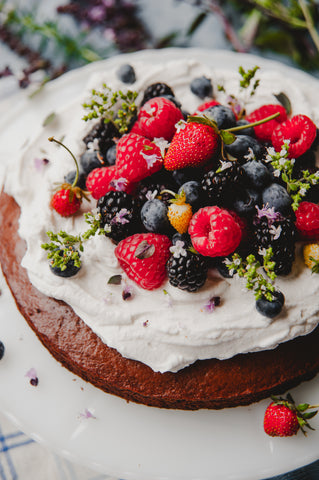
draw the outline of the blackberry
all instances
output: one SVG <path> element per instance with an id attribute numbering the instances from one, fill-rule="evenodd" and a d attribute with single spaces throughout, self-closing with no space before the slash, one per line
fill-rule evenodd
<path id="1" fill-rule="evenodd" d="M 274 221 L 269 221 L 266 216 L 262 216 L 260 219 L 256 219 L 253 229 L 254 241 L 254 245 L 257 255 L 261 248 L 267 249 L 271 247 L 273 252 L 273 256 L 272 258 L 276 263 L 274 271 L 278 275 L 288 275 L 291 271 L 293 262 L 295 258 L 295 244 L 297 237 L 296 227 L 294 221 L 290 218 L 282 217 Z"/>
<path id="2" fill-rule="evenodd" d="M 158 82 L 160 83 L 155 83 L 148 86 L 144 92 L 144 94 L 143 98 L 141 102 L 141 106 L 145 104 L 146 102 L 152 98 L 162 96 L 170 96 L 175 97 L 173 90 L 167 84 Z"/>
<path id="3" fill-rule="evenodd" d="M 89 133 L 83 138 L 83 142 L 87 145 L 97 139 L 100 152 L 103 157 L 104 157 L 107 151 L 114 143 L 114 138 L 120 137 L 119 131 L 112 122 L 105 123 L 103 118 L 97 123 Z"/>
<path id="4" fill-rule="evenodd" d="M 226 206 L 231 206 L 233 201 L 243 184 L 244 180 L 244 171 L 242 167 L 234 161 L 231 166 L 219 172 L 212 170 L 206 173 L 203 178 L 201 183 L 203 192 L 206 197 L 206 199 L 210 205 Z"/>
<path id="5" fill-rule="evenodd" d="M 208 267 L 206 259 L 200 255 L 187 250 L 186 251 L 186 256 L 181 255 L 176 258 L 173 254 L 167 262 L 167 267 L 168 279 L 171 285 L 180 289 L 190 292 L 195 292 L 203 286 L 207 277 Z"/>
<path id="6" fill-rule="evenodd" d="M 116 242 L 117 242 L 136 232 L 139 226 L 138 217 L 138 210 L 132 196 L 122 191 L 110 191 L 98 200 L 97 207 L 101 215 L 101 224 L 104 229 L 105 227 L 105 234 Z"/>

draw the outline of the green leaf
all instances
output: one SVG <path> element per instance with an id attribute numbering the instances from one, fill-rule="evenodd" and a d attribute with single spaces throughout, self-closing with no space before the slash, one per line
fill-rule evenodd
<path id="1" fill-rule="evenodd" d="M 225 130 L 220 130 L 220 135 L 223 141 L 226 145 L 232 144 L 236 139 L 236 136 L 232 133 Z"/>
<path id="2" fill-rule="evenodd" d="M 274 94 L 275 97 L 281 104 L 285 109 L 287 113 L 287 115 L 290 115 L 292 111 L 291 103 L 288 97 L 285 93 L 281 92 L 278 94 Z"/>
<path id="3" fill-rule="evenodd" d="M 122 275 L 118 274 L 119 275 L 114 275 L 110 277 L 107 283 L 109 284 L 116 285 L 120 285 L 122 280 Z"/>
<path id="4" fill-rule="evenodd" d="M 55 119 L 56 117 L 56 113 L 54 112 L 52 112 L 43 120 L 42 125 L 44 127 L 45 127 L 52 123 Z"/>

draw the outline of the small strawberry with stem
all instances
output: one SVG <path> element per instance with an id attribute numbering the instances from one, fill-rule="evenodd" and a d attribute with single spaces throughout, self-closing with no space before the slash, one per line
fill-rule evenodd
<path id="1" fill-rule="evenodd" d="M 272 401 L 265 411 L 264 420 L 264 430 L 267 435 L 272 436 L 286 437 L 296 435 L 300 429 L 306 437 L 307 434 L 305 428 L 313 430 L 315 429 L 309 424 L 308 420 L 312 418 L 317 414 L 317 410 L 312 410 L 319 407 L 318 405 L 311 405 L 307 403 L 296 405 L 291 395 L 287 394 L 286 398 L 271 396 Z M 308 411 L 310 408 L 312 411 Z"/>
<path id="2" fill-rule="evenodd" d="M 81 205 L 83 197 L 88 200 L 88 198 L 86 194 L 80 187 L 76 186 L 79 176 L 79 168 L 78 163 L 75 157 L 69 148 L 67 147 L 61 142 L 53 137 L 49 137 L 48 139 L 50 142 L 54 142 L 61 146 L 70 153 L 75 163 L 76 167 L 76 174 L 72 185 L 69 183 L 63 183 L 56 192 L 53 196 L 51 200 L 51 205 L 53 209 L 57 211 L 61 216 L 66 217 L 70 216 L 77 212 Z"/>

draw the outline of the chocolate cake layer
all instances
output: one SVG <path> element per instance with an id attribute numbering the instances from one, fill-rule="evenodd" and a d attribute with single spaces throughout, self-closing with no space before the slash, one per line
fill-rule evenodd
<path id="1" fill-rule="evenodd" d="M 151 406 L 166 408 L 194 410 L 202 408 L 217 409 L 250 404 L 274 394 L 279 394 L 297 385 L 302 381 L 311 379 L 319 370 L 319 328 L 308 335 L 283 344 L 273 350 L 239 355 L 227 360 L 214 359 L 199 361 L 176 373 L 159 373 L 142 363 L 125 358 L 114 349 L 104 344 L 67 304 L 44 295 L 34 288 L 30 282 L 26 271 L 20 264 L 25 251 L 25 242 L 18 236 L 18 227 L 20 210 L 14 199 L 3 192 L 0 196 L 0 260 L 1 266 L 18 308 L 30 326 L 47 349 L 62 365 L 85 380 L 106 392 L 117 395 L 125 399 Z"/>

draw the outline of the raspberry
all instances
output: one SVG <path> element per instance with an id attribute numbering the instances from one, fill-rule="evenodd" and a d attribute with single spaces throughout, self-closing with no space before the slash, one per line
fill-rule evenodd
<path id="1" fill-rule="evenodd" d="M 180 109 L 171 101 L 163 97 L 155 97 L 157 98 L 150 99 L 141 109 L 139 113 L 138 118 L 131 131 L 133 133 L 137 133 L 146 137 L 152 140 L 155 138 L 163 138 L 170 142 L 176 130 L 175 126 L 177 122 L 183 119 L 183 115 Z"/>
<path id="2" fill-rule="evenodd" d="M 165 280 L 167 275 L 166 270 L 166 263 L 170 256 L 170 250 L 171 242 L 167 236 L 153 233 L 143 233 L 130 236 L 120 242 L 115 249 L 115 254 L 122 268 L 130 278 L 143 288 L 148 290 L 152 290 L 160 287 Z"/>
<path id="3" fill-rule="evenodd" d="M 205 256 L 217 257 L 220 256 L 226 256 L 234 252 L 240 243 L 242 235 L 241 228 L 232 215 L 227 210 L 214 206 L 209 206 L 201 209 L 196 212 L 191 219 L 188 231 L 191 237 L 192 243 L 196 251 Z"/>
<path id="4" fill-rule="evenodd" d="M 271 141 L 273 131 L 276 127 L 287 119 L 287 114 L 285 109 L 283 106 L 275 104 L 268 104 L 270 105 L 265 105 L 255 110 L 248 115 L 245 119 L 250 123 L 252 123 L 263 119 L 278 112 L 281 114 L 274 119 L 267 122 L 261 125 L 254 127 L 255 135 L 258 140 L 265 142 Z"/>
<path id="5" fill-rule="evenodd" d="M 310 239 L 319 240 L 319 205 L 309 202 L 304 201 L 300 203 L 298 208 L 295 213 L 296 215 L 296 227 L 301 237 L 305 239 Z"/>
<path id="6" fill-rule="evenodd" d="M 117 145 L 117 161 L 116 159 L 117 176 L 120 177 L 125 178 L 129 184 L 133 183 L 134 184 L 153 174 L 161 169 L 163 163 L 160 148 L 153 143 L 149 139 L 134 133 L 130 133 L 123 136 L 119 141 Z"/>
<path id="7" fill-rule="evenodd" d="M 276 151 L 280 151 L 286 139 L 290 141 L 288 155 L 289 158 L 297 158 L 306 152 L 311 146 L 316 137 L 316 133 L 317 129 L 316 126 L 310 118 L 304 115 L 297 115 L 277 126 L 274 130 L 271 137 L 272 143 Z"/>
<path id="8" fill-rule="evenodd" d="M 104 195 L 111 189 L 110 184 L 111 180 L 115 177 L 116 170 L 114 165 L 110 167 L 105 167 L 97 168 L 91 171 L 88 175 L 86 182 L 86 187 L 89 192 L 91 192 L 93 198 L 97 200 Z"/>

